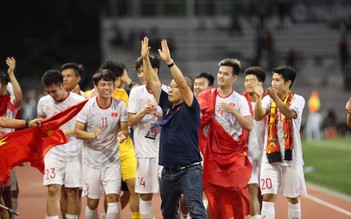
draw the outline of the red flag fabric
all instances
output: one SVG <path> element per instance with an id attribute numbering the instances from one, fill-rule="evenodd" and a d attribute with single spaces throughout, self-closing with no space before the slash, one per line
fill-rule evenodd
<path id="1" fill-rule="evenodd" d="M 44 158 L 47 152 L 52 148 L 58 145 L 60 145 L 64 144 L 68 142 L 68 140 L 62 130 L 58 129 L 53 131 L 49 131 L 49 134 L 47 135 L 43 133 L 42 132 L 42 137 L 41 142 L 36 143 L 38 144 L 33 145 L 32 149 L 35 148 L 34 152 L 35 152 L 31 158 L 30 157 L 31 166 L 35 167 L 36 168 L 43 174 L 44 174 Z"/>
<path id="2" fill-rule="evenodd" d="M 217 93 L 217 89 L 213 89 L 199 93 L 198 100 L 202 114 L 200 122 L 199 141 L 200 148 L 204 158 L 204 168 L 203 173 L 204 189 L 208 198 L 211 214 L 211 218 L 229 218 L 234 216 L 239 219 L 248 213 L 250 209 L 248 199 L 247 184 L 251 175 L 252 168 L 247 156 L 248 147 L 247 144 L 248 131 L 243 130 L 239 140 L 235 141 L 214 118 L 214 110 Z M 226 206 L 225 210 L 217 208 Z M 222 199 L 221 203 L 218 202 L 218 199 Z M 216 197 L 216 194 L 220 194 L 220 197 Z"/>
<path id="3" fill-rule="evenodd" d="M 32 166 L 37 168 L 40 172 L 44 173 L 44 168 L 43 159 L 46 153 L 53 147 L 59 144 L 63 144 L 68 142 L 68 140 L 62 131 L 58 129 L 48 135 L 42 132 L 41 127 L 34 127 L 17 131 L 6 134 L 3 137 L 0 141 L 0 182 L 7 183 L 11 174 L 11 170 L 16 166 L 21 164 L 25 162 L 31 162 Z"/>
<path id="4" fill-rule="evenodd" d="M 0 116 L 6 116 L 7 110 L 7 109 L 11 109 L 9 110 L 13 111 L 17 108 L 11 103 L 11 98 L 9 94 L 5 94 L 0 97 Z"/>
<path id="5" fill-rule="evenodd" d="M 57 145 L 66 144 L 68 140 L 65 135 L 59 127 L 68 121 L 80 111 L 87 101 L 85 100 L 64 110 L 53 116 L 42 120 L 42 127 L 34 127 L 13 132 L 3 135 L 2 139 L 0 139 L 0 182 L 7 183 L 9 179 L 12 168 L 24 162 L 30 162 L 32 166 L 38 169 L 42 173 L 44 173 L 44 157 L 49 150 Z"/>
<path id="6" fill-rule="evenodd" d="M 85 100 L 74 105 L 50 117 L 46 118 L 42 120 L 42 128 L 43 132 L 47 132 L 46 131 L 58 129 L 60 126 L 64 124 L 76 115 L 83 107 L 88 100 L 87 98 L 86 100 Z"/>

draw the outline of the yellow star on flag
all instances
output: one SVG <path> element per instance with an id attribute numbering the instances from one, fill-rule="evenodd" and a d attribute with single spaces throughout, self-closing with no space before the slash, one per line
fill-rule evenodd
<path id="1" fill-rule="evenodd" d="M 6 144 L 8 142 L 4 141 L 8 138 L 6 136 L 4 139 L 0 139 L 0 147 Z"/>

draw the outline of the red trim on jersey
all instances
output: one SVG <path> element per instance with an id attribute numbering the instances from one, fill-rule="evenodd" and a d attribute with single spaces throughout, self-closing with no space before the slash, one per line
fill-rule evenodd
<path id="1" fill-rule="evenodd" d="M 104 109 L 106 109 L 110 107 L 113 101 L 112 99 L 114 98 L 111 97 L 110 103 L 107 107 L 103 107 L 99 104 L 98 100 L 98 96 L 96 96 L 96 100 L 97 104 L 99 107 L 99 108 Z"/>
<path id="2" fill-rule="evenodd" d="M 11 101 L 9 100 L 11 99 L 9 94 L 6 94 L 0 97 L 0 116 L 2 117 L 6 117 L 7 110 L 9 105 L 10 105 Z"/>
<path id="3" fill-rule="evenodd" d="M 145 86 L 146 89 L 149 94 L 152 94 L 152 91 Z"/>
<path id="4" fill-rule="evenodd" d="M 219 92 L 217 92 L 217 95 L 222 98 L 227 98 L 231 95 L 233 94 L 234 90 L 232 90 L 232 92 L 226 96 L 224 96 L 224 97 L 219 94 Z"/>
<path id="5" fill-rule="evenodd" d="M 60 103 L 64 101 L 70 96 L 70 92 L 68 92 L 67 96 L 61 100 L 57 101 L 56 102 Z"/>

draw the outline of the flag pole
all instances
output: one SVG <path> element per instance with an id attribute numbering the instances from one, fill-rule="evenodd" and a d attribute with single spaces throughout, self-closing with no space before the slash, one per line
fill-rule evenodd
<path id="1" fill-rule="evenodd" d="M 18 216 L 19 214 L 19 212 L 15 210 L 9 208 L 1 204 L 0 205 L 0 209 L 2 209 L 8 212 L 9 214 Z M 4 182 L 3 184 L 0 180 L 0 199 L 2 194 L 4 187 Z"/>
<path id="2" fill-rule="evenodd" d="M 15 210 L 9 208 L 5 206 L 0 204 L 0 208 L 7 211 L 8 213 L 9 211 L 9 214 L 18 216 L 19 214 L 19 212 Z"/>

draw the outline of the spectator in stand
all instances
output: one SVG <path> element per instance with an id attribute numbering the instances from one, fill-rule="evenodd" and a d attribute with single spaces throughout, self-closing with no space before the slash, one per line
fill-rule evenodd
<path id="1" fill-rule="evenodd" d="M 342 72 L 344 76 L 344 89 L 347 90 L 351 90 L 350 85 L 351 81 L 351 77 L 349 73 L 350 67 L 350 61 L 349 46 L 347 38 L 347 36 L 344 32 L 338 45 L 339 49 L 339 56 L 341 68 Z"/>
<path id="2" fill-rule="evenodd" d="M 323 122 L 323 124 L 324 134 L 325 138 L 333 138 L 337 137 L 337 117 L 335 112 L 334 109 L 329 109 L 327 112 L 327 114 Z"/>

